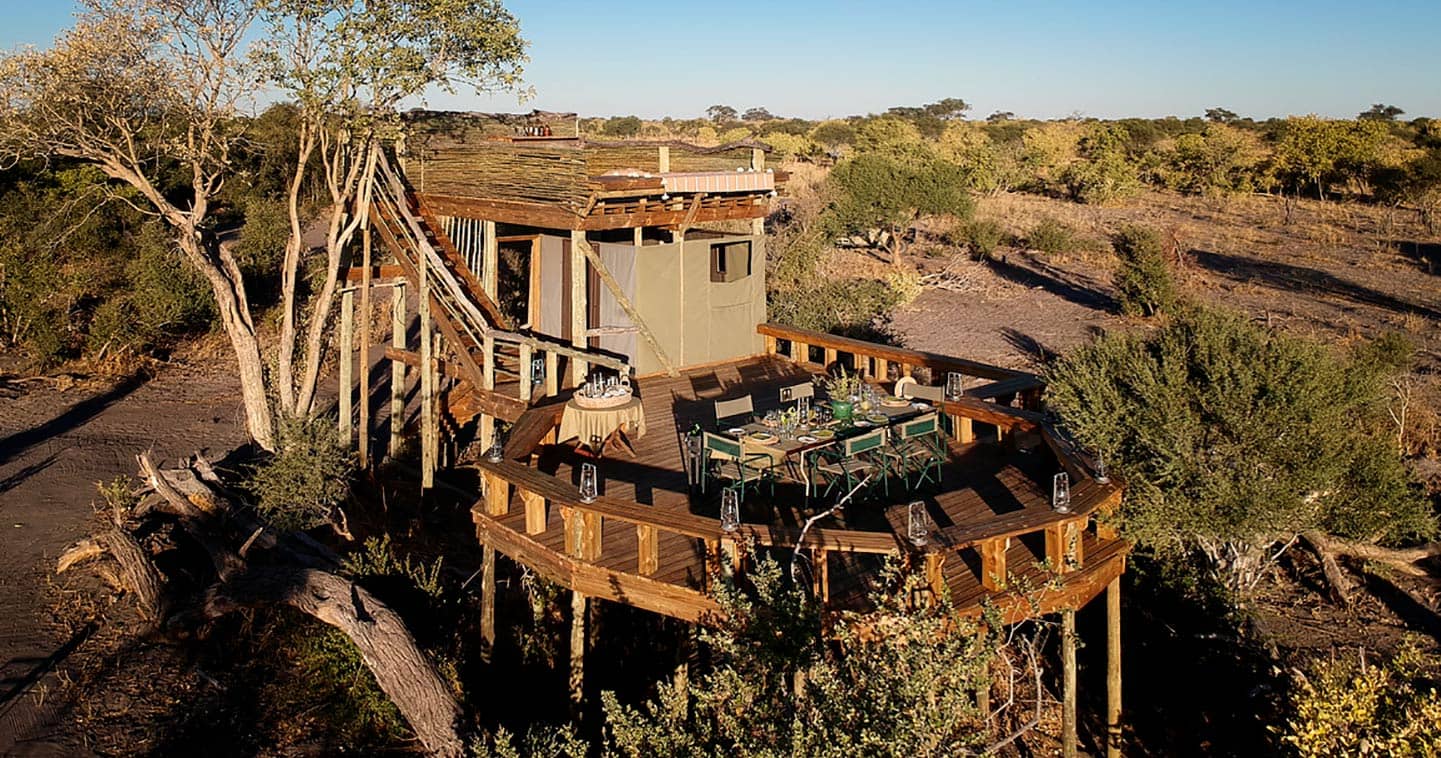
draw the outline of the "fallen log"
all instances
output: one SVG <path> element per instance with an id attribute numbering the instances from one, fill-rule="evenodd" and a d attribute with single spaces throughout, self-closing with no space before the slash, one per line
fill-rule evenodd
<path id="1" fill-rule="evenodd" d="M 144 513 L 169 515 L 206 552 L 217 580 L 205 590 L 199 604 L 201 615 L 209 620 L 242 608 L 285 604 L 338 629 L 352 641 L 383 692 L 389 697 L 429 753 L 444 756 L 459 756 L 465 751 L 459 728 L 461 710 L 447 683 L 416 642 L 402 618 L 363 588 L 329 570 L 339 566 L 340 558 L 314 540 L 270 532 L 224 491 L 206 480 L 219 481 L 208 465 L 161 470 L 146 453 L 137 457 L 142 476 L 157 496 L 145 506 Z M 58 572 L 108 553 L 121 568 L 118 574 L 103 566 L 98 570 L 112 583 L 135 596 L 142 616 L 157 624 L 166 620 L 165 579 L 127 528 L 138 521 L 136 513 L 111 515 L 112 526 L 92 539 L 79 542 L 62 555 L 57 565 Z"/>

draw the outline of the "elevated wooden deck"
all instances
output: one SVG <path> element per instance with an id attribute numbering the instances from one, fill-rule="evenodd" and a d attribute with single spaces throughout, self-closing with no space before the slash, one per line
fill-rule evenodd
<path id="1" fill-rule="evenodd" d="M 826 336 L 806 332 L 807 345 L 781 337 L 768 340 L 775 354 L 638 381 L 648 432 L 634 441 L 636 456 L 609 456 L 599 461 L 601 498 L 582 504 L 577 488 L 579 458 L 569 445 L 539 445 L 533 462 L 513 448 L 506 462 L 475 461 L 487 493 L 473 510 L 478 538 L 550 579 L 581 592 L 688 620 L 702 620 L 719 609 L 706 591 L 724 553 L 743 569 L 749 553 L 769 552 L 788 564 L 806 518 L 829 504 L 807 501 L 799 484 L 779 486 L 775 495 L 747 496 L 739 532 L 720 530 L 716 493 L 700 494 L 689 485 L 684 458 L 684 435 L 694 424 L 713 424 L 713 400 L 751 394 L 758 413 L 779 405 L 779 388 L 806 379 L 822 367 L 809 361 L 815 346 L 829 363 L 844 358 L 886 380 L 911 370 L 909 351 L 873 345 L 880 357 L 866 353 L 866 342 L 825 347 Z M 848 505 L 840 517 L 827 517 L 808 533 L 800 549 L 816 592 L 832 611 L 862 610 L 887 558 L 895 558 L 924 573 L 933 592 L 948 592 L 958 607 L 975 614 L 989 601 L 1010 621 L 1085 604 L 1123 571 L 1126 546 L 1092 517 L 1119 504 L 1120 489 L 1091 480 L 1086 463 L 1045 422 L 1039 411 L 973 398 L 943 405 L 953 433 L 940 487 L 931 485 L 915 494 L 897 486 L 888 496 Z M 925 501 L 934 527 L 927 545 L 918 549 L 905 539 L 905 503 Z M 1004 391 L 989 394 L 1003 401 L 1040 386 L 1036 377 L 985 366 Z M 1071 471 L 1073 508 L 1062 515 L 1050 507 L 1051 477 L 1060 470 Z M 915 367 L 940 357 L 915 354 Z"/>

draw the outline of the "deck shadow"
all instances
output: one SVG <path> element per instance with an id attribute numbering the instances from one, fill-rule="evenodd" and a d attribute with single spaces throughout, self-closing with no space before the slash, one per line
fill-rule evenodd
<path id="1" fill-rule="evenodd" d="M 1410 313 L 1432 319 L 1441 317 L 1441 311 L 1402 299 L 1321 270 L 1283 263 L 1197 249 L 1189 251 L 1188 255 L 1198 265 L 1212 272 L 1238 282 L 1259 282 L 1274 289 L 1303 291 L 1400 313 Z"/>

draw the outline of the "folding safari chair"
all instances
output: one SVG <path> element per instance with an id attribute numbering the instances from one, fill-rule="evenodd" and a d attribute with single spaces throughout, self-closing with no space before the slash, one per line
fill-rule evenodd
<path id="1" fill-rule="evenodd" d="M 901 423 L 893 428 L 888 449 L 884 453 L 890 461 L 892 470 L 902 476 L 908 488 L 913 489 L 918 488 L 928 480 L 940 485 L 945 454 L 938 413 L 932 412 Z M 909 481 L 912 473 L 917 476 L 914 485 Z"/>
<path id="2" fill-rule="evenodd" d="M 775 460 L 772 455 L 762 452 L 745 453 L 741 441 L 709 432 L 703 432 L 703 472 L 701 486 L 702 493 L 706 492 L 707 482 L 711 479 L 729 479 L 731 483 L 726 488 L 735 489 L 742 502 L 747 488 L 754 489 L 765 483 L 773 497 Z"/>

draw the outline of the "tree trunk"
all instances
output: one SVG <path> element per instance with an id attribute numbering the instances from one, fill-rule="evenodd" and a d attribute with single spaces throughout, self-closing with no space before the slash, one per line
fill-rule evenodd
<path id="1" fill-rule="evenodd" d="M 455 727 L 461 712 L 448 686 L 418 646 L 401 618 L 362 588 L 335 575 L 312 569 L 281 567 L 252 568 L 207 592 L 204 605 L 206 615 L 213 618 L 243 608 L 283 602 L 342 631 L 355 645 L 383 691 L 394 702 L 427 750 L 436 755 L 461 756 L 464 746 Z"/>

